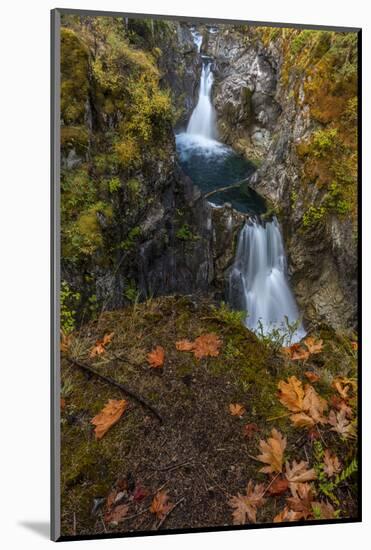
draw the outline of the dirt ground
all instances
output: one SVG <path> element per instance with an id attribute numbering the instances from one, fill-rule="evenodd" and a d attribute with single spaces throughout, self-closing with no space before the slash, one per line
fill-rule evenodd
<path id="1" fill-rule="evenodd" d="M 62 353 L 61 470 L 62 496 L 62 535 L 67 536 L 136 531 L 200 528 L 232 525 L 232 511 L 228 503 L 232 496 L 244 491 L 249 480 L 269 485 L 270 479 L 258 471 L 262 465 L 255 457 L 259 454 L 259 441 L 268 436 L 274 426 L 287 436 L 287 459 L 308 460 L 313 456 L 313 443 L 303 431 L 292 428 L 285 410 L 277 399 L 277 382 L 294 374 L 302 377 L 303 365 L 287 361 L 284 357 L 245 328 L 238 317 L 224 308 L 214 308 L 208 301 L 182 297 L 167 297 L 134 305 L 122 311 L 104 313 L 99 320 L 86 326 L 71 336 L 68 353 Z M 127 399 L 128 407 L 120 419 L 101 440 L 96 440 L 91 420 L 110 399 Z M 191 340 L 211 331 L 223 340 L 219 355 L 197 360 L 192 353 L 177 351 L 175 342 L 186 337 Z M 126 385 L 156 408 L 163 418 L 163 423 L 145 406 L 113 385 L 88 374 L 70 361 L 68 357 L 92 366 L 102 374 Z M 331 346 L 332 363 L 326 354 L 305 367 L 326 372 L 322 388 L 324 396 L 330 393 L 327 377 L 331 375 L 331 369 L 349 369 L 349 362 L 341 367 Z M 268 498 L 258 513 L 258 522 L 269 522 L 283 508 L 286 494 Z M 120 492 L 120 503 L 128 506 L 126 516 L 118 524 L 107 522 L 107 498 Z M 342 517 L 354 517 L 356 513 L 356 496 L 348 484 L 338 489 L 342 499 Z M 150 511 L 151 501 L 159 490 L 166 491 L 171 505 L 170 512 L 161 519 Z M 165 349 L 164 368 L 149 368 L 146 355 L 158 344 Z M 91 359 L 90 352 L 96 340 L 114 331 L 112 341 L 102 355 Z M 340 446 L 341 458 L 344 464 L 354 456 L 355 446 L 353 442 Z M 339 442 L 335 433 L 328 430 L 322 436 L 329 447 L 339 450 Z M 240 403 L 246 410 L 242 417 L 232 416 L 228 407 L 233 403 Z M 244 428 L 247 423 L 255 426 L 247 438 Z"/>

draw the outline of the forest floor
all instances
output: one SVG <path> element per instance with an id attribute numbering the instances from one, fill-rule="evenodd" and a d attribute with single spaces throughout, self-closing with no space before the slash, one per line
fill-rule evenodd
<path id="1" fill-rule="evenodd" d="M 258 522 L 307 521 L 357 517 L 356 448 L 356 395 L 357 345 L 353 334 L 350 338 L 327 329 L 310 336 L 309 344 L 282 349 L 268 339 L 260 339 L 241 324 L 239 315 L 202 299 L 189 297 L 164 297 L 133 305 L 121 311 L 103 313 L 98 320 L 84 326 L 64 339 L 61 366 L 61 489 L 62 537 L 103 533 L 201 528 Z M 101 438 L 97 439 L 92 421 L 110 400 L 125 401 L 125 411 Z M 114 385 L 81 368 L 79 363 L 123 384 L 154 407 L 162 417 L 163 422 L 146 406 Z M 180 351 L 184 338 L 191 342 L 211 334 L 213 340 L 197 355 L 191 345 L 189 351 Z"/>

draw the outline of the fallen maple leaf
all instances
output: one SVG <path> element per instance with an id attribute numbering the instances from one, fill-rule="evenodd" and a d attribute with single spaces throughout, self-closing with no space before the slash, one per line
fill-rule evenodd
<path id="1" fill-rule="evenodd" d="M 283 464 L 283 454 L 287 444 L 287 441 L 280 432 L 273 428 L 271 432 L 272 436 L 266 440 L 268 441 L 260 440 L 259 446 L 262 454 L 258 455 L 256 458 L 267 465 L 260 469 L 260 472 L 267 473 L 281 473 Z"/>
<path id="2" fill-rule="evenodd" d="M 299 519 L 307 519 L 313 515 L 312 504 L 314 497 L 312 488 L 309 483 L 298 483 L 295 488 L 294 495 L 295 496 L 287 498 L 287 501 L 293 511 L 299 514 Z"/>
<path id="3" fill-rule="evenodd" d="M 350 423 L 348 419 L 346 418 L 346 414 L 344 410 L 342 410 L 336 413 L 332 409 L 329 414 L 328 421 L 332 426 L 331 430 L 336 432 L 340 435 L 345 439 L 356 436 L 356 433 L 354 425 Z"/>
<path id="4" fill-rule="evenodd" d="M 327 410 L 328 406 L 327 401 L 321 397 L 319 395 L 316 391 L 313 386 L 307 384 L 304 389 L 305 395 L 303 401 L 303 407 L 304 411 L 308 413 L 309 416 L 313 418 L 316 423 L 326 423 L 327 421 L 323 414 Z"/>
<path id="5" fill-rule="evenodd" d="M 290 468 L 289 462 L 286 462 L 285 476 L 288 481 L 291 492 L 294 497 L 297 496 L 298 489 L 298 485 L 305 482 L 315 480 L 317 477 L 316 473 L 314 469 L 308 469 L 308 462 L 304 461 L 298 463 L 294 459 Z"/>
<path id="6" fill-rule="evenodd" d="M 256 524 L 256 515 L 257 509 L 263 505 L 265 501 L 263 497 L 264 493 L 264 484 L 257 484 L 254 488 L 253 482 L 250 480 L 246 489 L 246 495 L 242 495 L 239 493 L 231 498 L 228 503 L 230 507 L 235 509 L 232 514 L 233 518 L 233 524 L 238 525 L 246 524 L 249 521 Z"/>
<path id="7" fill-rule="evenodd" d="M 299 344 L 294 344 L 290 346 L 281 348 L 282 353 L 290 359 L 294 361 L 297 360 L 305 360 L 309 358 L 310 353 L 306 350 Z"/>
<path id="8" fill-rule="evenodd" d="M 135 501 L 139 502 L 145 498 L 149 494 L 148 490 L 143 487 L 142 486 L 139 482 L 134 489 L 133 498 Z"/>
<path id="9" fill-rule="evenodd" d="M 307 371 L 304 373 L 308 380 L 312 383 L 314 383 L 320 380 L 320 376 L 316 373 L 312 371 Z"/>
<path id="10" fill-rule="evenodd" d="M 167 491 L 160 491 L 156 493 L 153 499 L 150 507 L 150 511 L 155 514 L 156 514 L 159 519 L 162 519 L 172 507 L 172 503 L 169 500 Z"/>
<path id="11" fill-rule="evenodd" d="M 191 351 L 193 350 L 195 346 L 194 342 L 192 342 L 186 339 L 175 342 L 177 343 L 176 344 L 176 349 L 179 351 Z"/>
<path id="12" fill-rule="evenodd" d="M 274 479 L 273 483 L 269 486 L 268 493 L 272 496 L 277 496 L 282 494 L 288 489 L 289 485 L 288 479 L 279 477 L 275 479 Z"/>
<path id="13" fill-rule="evenodd" d="M 326 423 L 327 421 L 323 414 L 328 407 L 327 401 L 318 395 L 314 387 L 308 384 L 303 389 L 301 381 L 292 375 L 287 382 L 281 380 L 278 384 L 279 392 L 278 398 L 282 404 L 291 411 L 295 413 L 289 417 L 296 427 L 312 428 L 315 423 Z"/>
<path id="14" fill-rule="evenodd" d="M 335 395 L 336 396 L 332 396 L 330 401 L 332 406 L 338 410 L 340 411 L 343 410 L 348 418 L 352 418 L 353 416 L 353 411 L 351 407 L 342 399 L 339 396 Z"/>
<path id="15" fill-rule="evenodd" d="M 259 430 L 258 426 L 254 423 L 249 423 L 245 425 L 243 429 L 243 435 L 248 438 L 251 438 L 253 434 Z"/>
<path id="16" fill-rule="evenodd" d="M 304 392 L 301 381 L 298 380 L 295 376 L 291 376 L 287 382 L 281 380 L 278 384 L 279 392 L 279 401 L 288 409 L 293 412 L 299 412 L 303 410 L 303 406 Z"/>
<path id="17" fill-rule="evenodd" d="M 323 469 L 327 476 L 331 477 L 340 472 L 341 468 L 341 465 L 339 460 L 336 455 L 332 455 L 329 449 L 325 449 L 323 458 L 324 462 L 324 466 Z"/>
<path id="18" fill-rule="evenodd" d="M 121 504 L 116 506 L 110 510 L 107 511 L 105 515 L 105 521 L 108 523 L 116 525 L 121 521 L 124 519 L 128 512 L 129 508 L 129 506 L 125 504 Z"/>
<path id="19" fill-rule="evenodd" d="M 302 517 L 301 513 L 293 511 L 286 506 L 285 507 L 279 514 L 278 514 L 274 517 L 273 521 L 274 523 L 289 522 L 297 521 Z"/>
<path id="20" fill-rule="evenodd" d="M 222 343 L 219 337 L 214 333 L 211 333 L 202 335 L 195 339 L 193 352 L 196 358 L 199 359 L 209 356 L 215 357 L 219 355 L 219 349 Z"/>
<path id="21" fill-rule="evenodd" d="M 296 428 L 313 428 L 314 425 L 315 427 L 315 421 L 307 414 L 303 412 L 290 415 L 290 419 Z"/>
<path id="22" fill-rule="evenodd" d="M 230 414 L 233 416 L 237 416 L 241 418 L 245 413 L 246 411 L 245 407 L 242 405 L 237 403 L 235 404 L 230 404 L 229 406 Z"/>
<path id="23" fill-rule="evenodd" d="M 308 350 L 310 354 L 316 354 L 321 353 L 323 346 L 323 341 L 322 339 L 316 340 L 315 338 L 311 337 L 306 337 L 308 338 L 304 339 L 304 343 Z"/>
<path id="24" fill-rule="evenodd" d="M 128 404 L 126 400 L 116 400 L 110 399 L 99 414 L 96 415 L 91 421 L 92 424 L 96 426 L 95 429 L 95 433 L 96 439 L 101 439 L 105 434 L 120 418 L 126 409 Z"/>
<path id="25" fill-rule="evenodd" d="M 147 359 L 148 363 L 151 368 L 160 368 L 163 366 L 165 357 L 165 351 L 163 347 L 161 346 L 156 346 L 156 348 L 149 353 L 148 352 Z"/>
<path id="26" fill-rule="evenodd" d="M 98 339 L 95 344 L 90 353 L 90 357 L 94 357 L 101 354 L 105 352 L 107 344 L 111 343 L 114 333 L 115 332 L 111 332 L 113 333 L 105 334 L 102 339 Z"/>

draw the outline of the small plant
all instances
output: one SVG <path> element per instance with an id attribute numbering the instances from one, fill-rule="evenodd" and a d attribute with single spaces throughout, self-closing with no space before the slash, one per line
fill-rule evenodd
<path id="1" fill-rule="evenodd" d="M 312 227 L 321 221 L 325 215 L 326 211 L 325 207 L 321 206 L 322 207 L 318 207 L 310 206 L 308 210 L 304 213 L 303 218 L 303 224 L 304 228 L 308 228 Z"/>
<path id="2" fill-rule="evenodd" d="M 258 321 L 258 328 L 256 332 L 257 335 L 261 341 L 275 351 L 279 351 L 282 347 L 291 345 L 293 336 L 299 327 L 301 321 L 299 319 L 291 323 L 290 322 L 287 316 L 284 316 L 285 322 L 283 323 L 279 327 L 275 326 L 269 329 L 265 329 L 263 324 L 261 320 Z"/>
<path id="3" fill-rule="evenodd" d="M 79 292 L 74 292 L 70 287 L 66 281 L 61 281 L 60 298 L 60 322 L 62 331 L 66 334 L 70 333 L 75 329 L 76 317 L 76 309 L 79 304 L 81 296 Z"/>
<path id="4" fill-rule="evenodd" d="M 196 240 L 199 238 L 198 236 L 193 234 L 188 224 L 185 223 L 180 227 L 176 233 L 176 237 L 181 240 L 185 241 L 189 241 Z"/>
<path id="5" fill-rule="evenodd" d="M 137 303 L 139 300 L 140 296 L 140 292 L 137 288 L 135 281 L 131 278 L 127 283 L 125 288 L 124 295 L 126 299 L 133 303 Z"/>
<path id="6" fill-rule="evenodd" d="M 108 188 L 110 193 L 112 194 L 116 192 L 117 192 L 121 185 L 120 179 L 117 177 L 112 177 L 108 182 Z"/>

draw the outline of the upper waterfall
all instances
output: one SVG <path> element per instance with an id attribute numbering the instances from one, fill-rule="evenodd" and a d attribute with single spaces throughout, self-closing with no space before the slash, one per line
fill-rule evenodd
<path id="1" fill-rule="evenodd" d="M 235 261 L 229 276 L 229 301 L 233 307 L 247 312 L 245 323 L 251 330 L 258 331 L 261 325 L 265 333 L 269 333 L 276 329 L 282 333 L 287 331 L 285 316 L 290 324 L 298 323 L 292 338 L 288 344 L 298 341 L 305 336 L 305 331 L 299 319 L 299 311 L 288 283 L 286 265 L 286 257 L 281 233 L 277 219 L 263 225 L 257 222 L 246 223 L 241 232 L 239 238 Z"/>
<path id="2" fill-rule="evenodd" d="M 198 102 L 192 114 L 187 127 L 187 134 L 196 135 L 209 139 L 217 139 L 216 120 L 215 111 L 211 101 L 211 92 L 214 79 L 212 69 L 212 65 L 210 60 L 203 60 L 198 101 Z"/>

